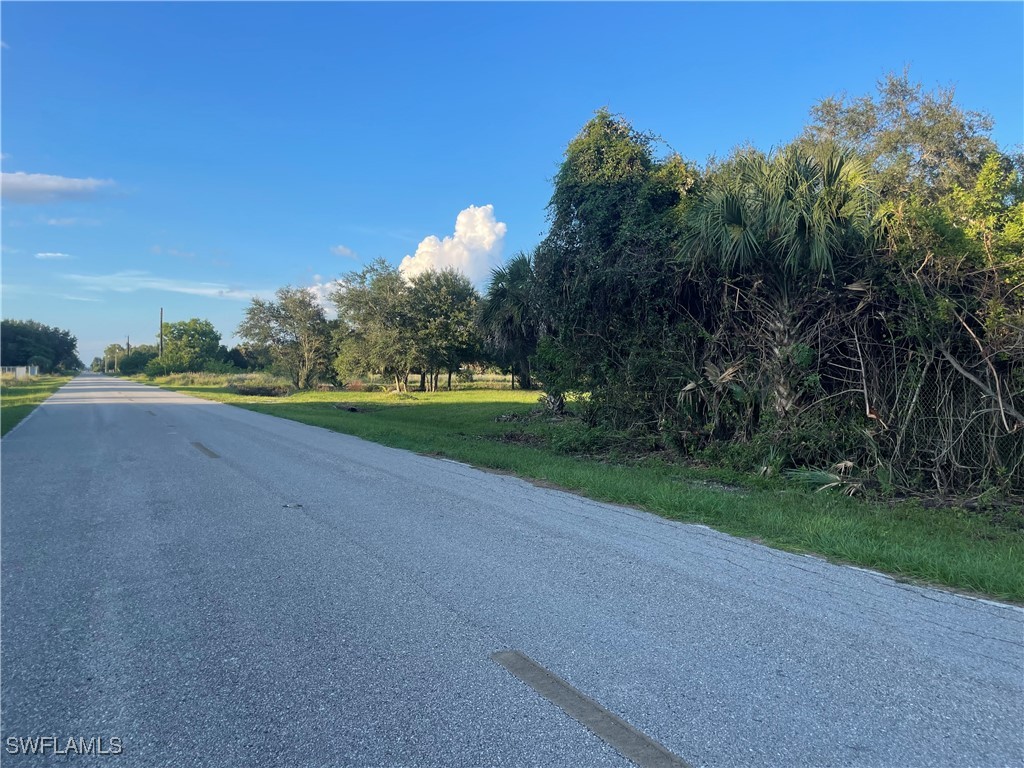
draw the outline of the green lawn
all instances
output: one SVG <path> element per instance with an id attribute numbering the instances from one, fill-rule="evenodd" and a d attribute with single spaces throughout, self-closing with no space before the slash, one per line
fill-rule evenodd
<path id="1" fill-rule="evenodd" d="M 790 551 L 809 552 L 909 579 L 1017 602 L 1024 602 L 1024 512 L 1004 511 L 998 520 L 955 508 L 925 508 L 916 503 L 885 504 L 864 501 L 830 493 L 815 493 L 782 480 L 769 481 L 694 469 L 651 457 L 614 461 L 605 456 L 579 455 L 565 436 L 581 434 L 578 425 L 552 423 L 539 412 L 537 392 L 469 388 L 452 392 L 399 394 L 354 392 L 302 393 L 280 398 L 239 397 L 211 380 L 193 386 L 169 385 L 174 390 L 362 437 L 383 444 L 446 457 L 568 489 L 593 498 L 643 508 L 672 519 L 699 523 Z"/>
<path id="2" fill-rule="evenodd" d="M 0 384 L 0 435 L 6 434 L 29 414 L 35 407 L 72 378 L 71 376 L 41 376 L 26 380 L 16 381 L 5 377 Z"/>

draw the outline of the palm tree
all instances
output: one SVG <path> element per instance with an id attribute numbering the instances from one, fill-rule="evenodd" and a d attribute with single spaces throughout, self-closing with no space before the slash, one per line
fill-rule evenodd
<path id="1" fill-rule="evenodd" d="M 534 274 L 532 257 L 521 252 L 514 256 L 504 265 L 492 271 L 491 279 L 478 316 L 478 321 L 484 335 L 500 355 L 511 361 L 518 372 L 516 376 L 524 390 L 532 388 L 529 357 L 536 351 L 538 339 L 538 328 L 536 307 L 534 301 Z"/>
<path id="2" fill-rule="evenodd" d="M 822 289 L 852 281 L 872 239 L 874 201 L 867 164 L 833 144 L 796 144 L 770 156 L 747 150 L 713 172 L 689 213 L 682 254 L 696 269 L 710 267 L 732 284 L 743 288 L 750 309 L 760 321 L 760 345 L 769 358 L 762 361 L 767 369 L 777 416 L 784 419 L 796 406 L 797 394 L 789 359 L 797 345 L 814 346 L 814 325 L 820 314 Z"/>

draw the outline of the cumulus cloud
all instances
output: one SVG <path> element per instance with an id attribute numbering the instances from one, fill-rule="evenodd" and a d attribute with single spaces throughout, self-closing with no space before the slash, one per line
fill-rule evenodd
<path id="1" fill-rule="evenodd" d="M 492 269 L 500 264 L 502 247 L 507 229 L 506 223 L 496 221 L 492 204 L 478 207 L 472 205 L 459 213 L 456 220 L 454 234 L 441 239 L 432 235 L 422 240 L 419 244 L 414 255 L 404 257 L 399 268 L 407 279 L 432 269 L 454 268 L 462 272 L 473 282 L 479 284 L 485 281 Z"/>
<path id="2" fill-rule="evenodd" d="M 150 290 L 185 294 L 212 298 L 247 301 L 255 297 L 270 299 L 275 293 L 271 290 L 263 290 L 251 289 L 217 283 L 181 280 L 158 277 L 144 271 L 128 270 L 105 275 L 65 274 L 63 278 L 69 280 L 85 290 L 97 292 L 108 291 L 123 293 L 129 293 L 141 290 Z"/>
<path id="3" fill-rule="evenodd" d="M 338 286 L 342 284 L 342 280 L 325 280 L 321 275 L 315 274 L 313 277 L 313 284 L 305 288 L 323 309 L 328 319 L 335 319 L 337 316 L 337 311 L 334 304 L 330 299 L 330 295 Z"/>
<path id="4" fill-rule="evenodd" d="M 331 252 L 336 255 L 347 258 L 354 258 L 357 256 L 356 252 L 346 246 L 340 244 L 330 248 Z"/>
<path id="5" fill-rule="evenodd" d="M 35 259 L 46 260 L 61 260 L 74 258 L 70 254 L 58 252 L 41 252 L 35 254 Z"/>
<path id="6" fill-rule="evenodd" d="M 94 195 L 102 188 L 113 184 L 113 180 L 89 178 L 73 178 L 43 174 L 33 174 L 21 172 L 9 173 L 0 173 L 0 191 L 4 200 L 15 203 L 43 203 L 56 201 L 85 199 Z"/>

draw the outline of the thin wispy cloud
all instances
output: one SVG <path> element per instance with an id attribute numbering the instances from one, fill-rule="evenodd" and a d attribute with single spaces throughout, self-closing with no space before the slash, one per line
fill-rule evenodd
<path id="1" fill-rule="evenodd" d="M 0 176 L 0 193 L 3 199 L 13 203 L 34 204 L 62 201 L 87 199 L 94 196 L 102 189 L 113 185 L 114 181 L 107 179 L 83 178 L 73 178 L 54 175 L 19 172 L 9 173 L 3 172 Z"/>
<path id="2" fill-rule="evenodd" d="M 330 251 L 335 255 L 347 258 L 356 258 L 357 256 L 356 252 L 346 246 L 340 244 L 330 248 Z"/>
<path id="3" fill-rule="evenodd" d="M 409 231 L 403 230 L 396 230 L 372 227 L 368 227 L 360 225 L 346 224 L 345 228 L 361 234 L 370 235 L 376 237 L 386 237 L 395 239 L 410 243 L 417 243 L 417 237 Z"/>
<path id="4" fill-rule="evenodd" d="M 399 267 L 405 277 L 410 278 L 432 269 L 453 268 L 462 272 L 474 283 L 482 283 L 494 268 L 500 264 L 504 238 L 508 225 L 495 219 L 493 204 L 479 207 L 471 205 L 459 213 L 456 220 L 454 234 L 441 239 L 432 235 L 422 240 L 413 255 L 404 257 Z"/>
<path id="5" fill-rule="evenodd" d="M 100 221 L 92 218 L 74 217 L 65 217 L 61 218 L 48 218 L 44 219 L 45 225 L 56 227 L 94 226 L 99 226 Z"/>
<path id="6" fill-rule="evenodd" d="M 154 291 L 175 293 L 219 299 L 247 301 L 255 297 L 264 298 L 272 298 L 274 294 L 273 290 L 254 289 L 214 282 L 191 281 L 160 277 L 144 271 L 128 270 L 102 275 L 64 274 L 63 278 L 72 282 L 82 289 L 93 292 L 102 292 L 131 293 L 139 291 Z"/>
<path id="7" fill-rule="evenodd" d="M 153 245 L 150 250 L 154 255 L 165 255 L 180 259 L 193 260 L 197 257 L 194 252 L 186 251 L 180 249 L 163 247 L 159 245 Z"/>
<path id="8" fill-rule="evenodd" d="M 64 299 L 73 301 L 102 303 L 103 299 L 95 298 L 76 296 L 67 294 L 59 294 L 58 297 Z"/>
<path id="9" fill-rule="evenodd" d="M 72 255 L 60 252 L 40 252 L 35 254 L 35 259 L 46 260 L 65 260 L 74 258 Z"/>

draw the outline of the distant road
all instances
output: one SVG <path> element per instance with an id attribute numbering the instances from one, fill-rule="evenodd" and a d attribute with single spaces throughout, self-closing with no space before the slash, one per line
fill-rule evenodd
<path id="1" fill-rule="evenodd" d="M 1024 765 L 1024 610 L 893 582 L 875 574 L 773 550 L 700 527 L 677 523 L 285 420 L 87 373 L 64 387 L 2 442 L 2 760 L 4 765 L 257 766 L 628 766 L 628 759 L 563 711 L 578 706 L 593 714 L 592 727 L 654 765 L 727 766 L 999 766 Z M 68 738 L 118 739 L 120 757 L 12 755 L 36 736 L 52 736 L 63 750 Z M 547 691 L 548 699 L 510 669 Z"/>

